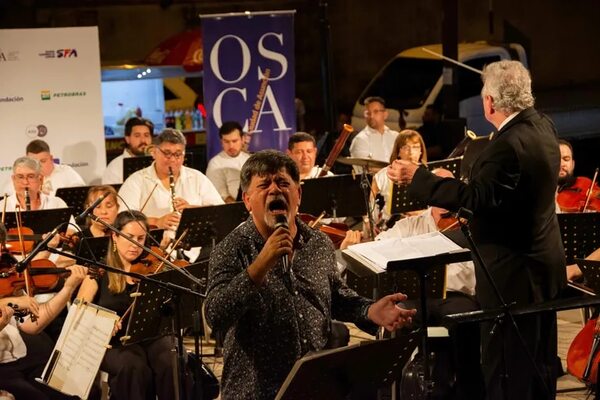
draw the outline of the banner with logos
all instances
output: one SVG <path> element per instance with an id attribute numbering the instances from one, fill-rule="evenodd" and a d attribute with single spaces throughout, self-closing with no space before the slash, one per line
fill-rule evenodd
<path id="1" fill-rule="evenodd" d="M 55 162 L 72 166 L 88 184 L 98 183 L 106 164 L 104 132 L 102 112 L 101 83 L 98 33 L 97 27 L 75 27 L 69 28 L 19 29 L 0 30 L 0 134 L 3 140 L 0 149 L 0 183 L 10 179 L 12 164 L 16 158 L 25 155 L 26 144 L 35 139 L 42 139 L 48 143 Z"/>
<path id="2" fill-rule="evenodd" d="M 234 120 L 240 123 L 248 134 L 250 151 L 272 148 L 282 150 L 286 149 L 289 136 L 296 130 L 295 102 L 294 28 L 293 23 L 294 11 L 276 11 L 270 12 L 210 15 L 201 16 L 204 60 L 204 99 L 207 111 L 207 146 L 209 158 L 217 154 L 221 149 L 218 131 L 223 122 Z"/>

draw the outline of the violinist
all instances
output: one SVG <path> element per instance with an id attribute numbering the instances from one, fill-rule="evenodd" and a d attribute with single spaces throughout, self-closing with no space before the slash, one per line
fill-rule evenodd
<path id="1" fill-rule="evenodd" d="M 93 186 L 89 190 L 84 204 L 84 208 L 88 207 L 96 201 L 101 196 L 106 195 L 106 197 L 94 208 L 92 212 L 94 216 L 110 225 L 114 223 L 116 217 L 119 210 L 119 206 L 117 198 L 117 192 L 113 186 L 107 185 Z M 81 237 L 101 237 L 107 235 L 107 228 L 100 223 L 88 217 L 86 225 L 80 234 Z"/>
<path id="2" fill-rule="evenodd" d="M 313 136 L 305 132 L 297 132 L 289 137 L 287 153 L 295 162 L 300 172 L 300 180 L 315 178 L 319 177 L 321 170 L 320 166 L 316 166 L 317 149 L 316 142 Z M 326 176 L 331 176 L 334 174 L 328 171 Z"/>
<path id="3" fill-rule="evenodd" d="M 172 337 L 166 336 L 122 347 L 116 335 L 111 342 L 112 348 L 108 349 L 101 364 L 101 369 L 109 374 L 109 382 L 112 398 L 129 400 L 154 398 L 175 399 L 173 375 L 174 363 L 172 351 Z M 77 297 L 114 311 L 123 318 L 132 301 L 129 295 L 135 290 L 136 286 L 131 277 L 111 272 L 107 272 L 98 278 L 87 277 L 82 284 Z M 110 239 L 106 265 L 126 271 L 130 271 L 133 264 L 141 255 L 144 250 L 112 232 Z M 123 234 L 140 244 L 145 243 L 149 227 L 146 217 L 138 211 L 123 211 L 117 215 L 114 225 Z M 115 326 L 115 334 L 123 329 L 120 320 Z"/>
<path id="4" fill-rule="evenodd" d="M 600 206 L 598 198 L 596 194 L 600 192 L 600 188 L 596 182 L 594 182 L 593 193 L 586 207 L 586 202 L 588 199 L 588 192 L 592 186 L 592 180 L 586 177 L 579 176 L 579 177 L 574 176 L 575 163 L 572 145 L 567 141 L 563 139 L 559 139 L 559 144 L 561 156 L 561 161 L 558 179 L 558 184 L 556 200 L 557 204 L 557 211 L 566 212 L 583 212 L 585 206 L 587 210 L 600 211 Z"/>
<path id="5" fill-rule="evenodd" d="M 60 314 L 76 289 L 84 279 L 87 269 L 79 266 L 67 267 L 71 272 L 60 291 L 47 302 L 39 305 L 31 298 L 23 296 L 17 297 L 7 297 L 0 299 L 0 312 L 2 316 L 2 328 L 0 332 L 0 388 L 12 393 L 17 399 L 61 399 L 70 398 L 46 387 L 36 382 L 35 378 L 40 377 L 45 365 L 49 358 L 53 347 L 52 341 L 42 330 Z M 7 307 L 8 303 L 17 304 L 21 309 L 26 308 L 36 317 L 35 322 L 28 316 L 21 322 L 12 317 L 14 309 Z M 0 223 L 0 242 L 4 242 L 6 235 L 5 227 Z"/>
<path id="6" fill-rule="evenodd" d="M 422 137 L 417 131 L 407 129 L 400 132 L 396 138 L 389 161 L 391 165 L 396 160 L 404 160 L 420 164 L 427 164 L 427 152 L 425 144 Z M 391 218 L 390 211 L 391 210 L 393 183 L 387 175 L 388 166 L 378 171 L 373 178 L 372 187 L 372 198 L 375 198 L 379 193 L 383 197 L 384 205 L 381 209 L 381 219 L 386 222 Z"/>
<path id="7" fill-rule="evenodd" d="M 224 203 L 217 190 L 207 177 L 199 171 L 183 165 L 184 161 L 186 141 L 185 137 L 180 131 L 172 129 L 165 129 L 156 139 L 156 143 L 152 150 L 153 163 L 148 167 L 136 172 L 126 179 L 119 191 L 119 204 L 121 210 L 133 209 L 143 211 L 148 217 L 148 223 L 161 229 L 176 230 L 179 223 L 181 211 L 185 208 L 193 206 L 219 205 Z"/>
<path id="8" fill-rule="evenodd" d="M 41 172 L 41 165 L 38 160 L 28 157 L 21 157 L 16 159 L 13 165 L 13 172 L 11 177 L 15 194 L 7 199 L 6 208 L 7 211 L 15 211 L 17 203 L 22 211 L 31 210 L 41 210 L 67 207 L 66 203 L 58 197 L 51 195 L 44 194 L 41 190 L 43 179 Z"/>

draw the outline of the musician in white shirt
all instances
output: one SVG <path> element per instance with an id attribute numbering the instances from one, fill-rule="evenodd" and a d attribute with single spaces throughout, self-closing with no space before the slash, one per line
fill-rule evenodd
<path id="1" fill-rule="evenodd" d="M 124 138 L 126 146 L 122 154 L 111 161 L 107 166 L 102 177 L 102 185 L 113 184 L 119 184 L 123 182 L 123 160 L 126 158 L 145 155 L 146 148 L 152 143 L 152 138 L 154 130 L 154 125 L 150 120 L 139 117 L 133 117 L 128 119 L 125 125 Z"/>
<path id="2" fill-rule="evenodd" d="M 314 164 L 316 163 L 317 149 L 316 142 L 313 136 L 305 132 L 296 132 L 295 134 L 291 135 L 288 141 L 288 148 L 287 153 L 294 161 L 298 167 L 301 180 L 315 178 L 319 177 L 322 168 Z M 329 170 L 325 176 L 332 176 L 333 174 Z"/>
<path id="3" fill-rule="evenodd" d="M 243 131 L 241 125 L 234 121 L 229 121 L 224 123 L 219 130 L 219 136 L 223 150 L 210 160 L 207 167 L 206 175 L 214 185 L 223 200 L 227 203 L 235 202 L 237 198 L 240 184 L 240 172 L 243 165 L 250 155 L 243 151 Z"/>
<path id="4" fill-rule="evenodd" d="M 185 208 L 195 206 L 219 205 L 224 203 L 214 186 L 206 176 L 197 170 L 183 166 L 186 142 L 184 135 L 178 130 L 166 129 L 157 137 L 155 145 L 152 150 L 153 163 L 148 167 L 134 173 L 124 182 L 119 191 L 119 200 L 120 210 L 132 209 L 142 211 L 148 218 L 149 224 L 164 229 L 175 230 L 179 223 L 181 211 Z M 171 175 L 173 180 L 173 191 L 171 191 Z"/>

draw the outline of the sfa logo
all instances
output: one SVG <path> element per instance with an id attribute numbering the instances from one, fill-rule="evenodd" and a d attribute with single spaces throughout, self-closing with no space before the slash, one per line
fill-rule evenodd
<path id="1" fill-rule="evenodd" d="M 39 56 L 46 58 L 67 58 L 78 57 L 78 54 L 76 49 L 60 49 L 56 50 L 47 50 L 42 53 L 39 53 Z"/>
<path id="2" fill-rule="evenodd" d="M 224 107 L 224 103 L 238 102 L 240 97 L 251 110 L 251 118 L 245 120 L 244 131 L 259 132 L 260 118 L 267 114 L 271 114 L 275 124 L 274 131 L 288 131 L 293 129 L 287 125 L 280 104 L 281 100 L 275 95 L 280 93 L 287 94 L 292 93 L 290 89 L 274 90 L 271 85 L 275 85 L 276 81 L 285 80 L 289 68 L 288 60 L 285 54 L 266 47 L 265 41 L 272 43 L 274 38 L 279 46 L 283 47 L 284 41 L 284 35 L 280 33 L 268 32 L 259 37 L 257 44 L 258 57 L 279 65 L 278 70 L 275 74 L 271 73 L 272 68 L 263 69 L 258 64 L 255 71 L 251 73 L 252 53 L 247 43 L 241 37 L 231 34 L 223 36 L 216 41 L 209 54 L 209 61 L 211 70 L 215 77 L 220 82 L 221 90 L 217 92 L 213 106 L 212 113 L 216 126 L 221 126 L 223 122 L 222 112 Z M 241 63 L 237 65 L 226 62 L 221 64 L 218 60 L 231 60 L 231 55 L 230 51 L 225 55 L 221 54 L 225 42 L 229 42 L 225 46 L 239 49 L 241 57 Z M 252 87 L 248 94 L 248 86 Z M 286 86 L 284 82 L 279 86 Z"/>

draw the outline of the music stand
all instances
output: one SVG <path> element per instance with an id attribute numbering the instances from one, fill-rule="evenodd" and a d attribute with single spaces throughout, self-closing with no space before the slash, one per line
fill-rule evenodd
<path id="1" fill-rule="evenodd" d="M 101 260 L 105 258 L 107 254 L 108 250 L 109 242 L 109 236 L 104 236 L 102 237 L 85 237 L 81 239 L 79 243 L 75 254 L 83 258 L 94 260 Z"/>
<path id="2" fill-rule="evenodd" d="M 345 174 L 304 180 L 301 182 L 302 192 L 302 200 L 299 208 L 299 212 L 319 216 L 324 210 L 328 217 L 338 218 L 339 217 L 358 216 L 365 215 L 367 212 L 363 197 L 363 190 L 361 186 L 361 179 L 350 174 Z M 367 180 L 371 181 L 372 177 L 369 175 Z"/>
<path id="3" fill-rule="evenodd" d="M 360 399 L 365 398 L 378 389 L 393 382 L 400 375 L 403 368 L 410 358 L 418 342 L 418 332 L 400 335 L 395 338 L 365 342 L 360 344 L 329 350 L 307 355 L 296 362 L 277 394 L 276 400 L 294 400 L 315 399 L 319 398 L 332 400 L 343 399 Z"/>
<path id="4" fill-rule="evenodd" d="M 460 176 L 460 174 L 463 157 L 459 155 L 459 157 L 450 158 L 442 160 L 428 162 L 426 166 L 429 171 L 432 171 L 436 169 L 441 168 L 448 170 L 456 177 Z"/>
<path id="5" fill-rule="evenodd" d="M 600 293 L 600 261 L 594 260 L 589 260 L 576 258 L 575 261 L 580 268 L 582 272 L 585 279 L 585 285 L 590 288 L 596 293 Z"/>
<path id="6" fill-rule="evenodd" d="M 181 237 L 182 233 L 187 229 L 187 233 L 180 243 L 180 247 L 186 249 L 194 247 L 205 246 L 209 245 L 213 246 L 220 241 L 241 223 L 247 219 L 249 214 L 243 202 L 236 202 L 227 204 L 212 206 L 191 207 L 183 210 L 176 234 L 177 238 Z"/>
<path id="7" fill-rule="evenodd" d="M 29 211 L 21 211 L 21 219 L 23 226 L 31 228 L 34 232 L 43 233 L 50 232 L 56 228 L 60 223 L 65 225 L 61 227 L 60 232 L 64 232 L 67 228 L 65 223 L 69 221 L 73 212 L 71 208 L 56 208 L 58 209 L 53 209 Z M 15 212 L 7 212 L 5 215 L 5 227 L 8 229 L 17 227 L 16 221 Z"/>
<path id="8" fill-rule="evenodd" d="M 600 247 L 600 237 L 597 235 L 600 230 L 600 213 L 561 213 L 557 215 L 566 258 L 567 265 L 573 263 L 576 258 L 584 258 L 591 252 Z"/>
<path id="9" fill-rule="evenodd" d="M 125 181 L 129 176 L 137 171 L 147 167 L 151 165 L 153 161 L 153 156 L 137 156 L 135 157 L 127 157 L 123 159 L 123 181 Z M 186 150 L 185 154 L 184 163 L 185 166 L 195 165 L 194 161 L 194 156 L 192 152 Z"/>
<path id="10" fill-rule="evenodd" d="M 173 297 L 173 293 L 151 281 L 142 281 L 138 285 L 134 302 L 127 326 L 125 335 L 121 339 L 122 344 L 129 345 L 173 333 L 172 317 L 175 312 L 179 313 L 182 328 L 193 325 L 192 315 L 195 310 L 195 296 L 188 294 L 179 295 L 178 306 L 175 310 L 170 303 Z M 168 282 L 182 286 L 189 285 L 189 280 L 178 271 L 171 270 L 152 275 L 152 278 L 162 282 Z M 203 274 L 201 292 L 205 293 L 207 289 L 208 259 L 185 267 L 186 271 L 197 277 Z"/>
<path id="11" fill-rule="evenodd" d="M 56 193 L 56 197 L 58 197 L 65 201 L 66 204 L 73 209 L 73 212 L 77 215 L 81 214 L 85 208 L 85 202 L 88 192 L 91 188 L 96 186 L 79 186 L 77 187 L 65 187 L 57 189 Z M 109 186 L 114 187 L 117 192 L 122 184 L 113 184 Z"/>

